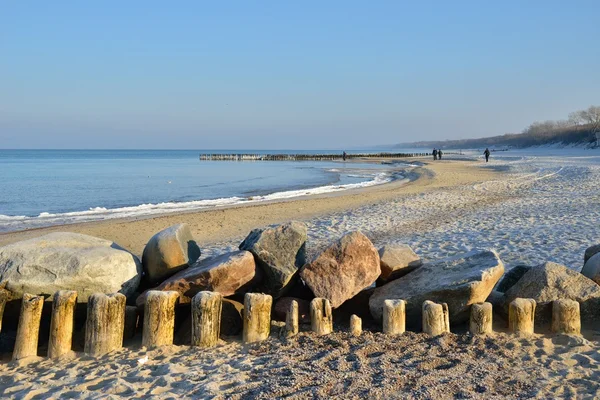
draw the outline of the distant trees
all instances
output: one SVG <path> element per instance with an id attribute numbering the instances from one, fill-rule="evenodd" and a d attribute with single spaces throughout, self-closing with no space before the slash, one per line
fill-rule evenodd
<path id="1" fill-rule="evenodd" d="M 534 122 L 526 128 L 519 134 L 508 134 L 485 138 L 442 141 L 432 141 L 411 143 L 410 145 L 415 147 L 456 148 L 510 147 L 526 147 L 560 143 L 567 145 L 574 144 L 595 144 L 596 148 L 600 146 L 600 106 L 591 106 L 587 109 L 570 113 L 567 120 Z"/>

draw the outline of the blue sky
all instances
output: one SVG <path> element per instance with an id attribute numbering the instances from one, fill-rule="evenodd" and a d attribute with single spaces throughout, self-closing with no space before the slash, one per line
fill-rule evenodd
<path id="1" fill-rule="evenodd" d="M 120 1 L 82 2 L 56 1 L 4 2 L 0 7 L 0 148 L 308 148 L 346 148 L 431 139 L 480 137 L 520 131 L 532 121 L 565 118 L 569 112 L 600 103 L 600 23 L 600 1 L 466 1 L 378 2 L 332 1 L 186 2 Z"/>

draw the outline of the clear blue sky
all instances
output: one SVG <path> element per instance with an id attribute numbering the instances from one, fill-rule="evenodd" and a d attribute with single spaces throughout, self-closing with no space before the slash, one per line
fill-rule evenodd
<path id="1" fill-rule="evenodd" d="M 39 1 L 4 1 L 0 7 L 0 148 L 344 148 L 430 139 L 479 137 L 520 131 L 533 121 L 565 118 L 569 112 L 600 103 L 600 1 L 428 1 L 412 2 L 318 1 L 213 1 Z"/>

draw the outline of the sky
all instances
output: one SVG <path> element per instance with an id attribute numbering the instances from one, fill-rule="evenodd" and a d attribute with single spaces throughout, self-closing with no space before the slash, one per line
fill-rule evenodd
<path id="1" fill-rule="evenodd" d="M 414 141 L 482 137 L 520 131 L 534 121 L 566 118 L 569 112 L 600 104 L 600 1 L 398 1 L 188 1 L 40 1 L 10 1 L 0 3 L 0 148 L 259 149 L 315 149 L 368 147 Z"/>

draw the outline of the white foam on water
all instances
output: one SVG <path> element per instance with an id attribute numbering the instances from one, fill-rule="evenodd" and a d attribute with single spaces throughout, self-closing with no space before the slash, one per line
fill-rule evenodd
<path id="1" fill-rule="evenodd" d="M 10 216 L 0 214 L 0 232 L 5 232 L 47 226 L 120 218 L 130 218 L 153 215 L 208 209 L 242 204 L 281 200 L 304 196 L 324 194 L 379 185 L 390 182 L 397 178 L 387 172 L 379 172 L 375 175 L 365 173 L 364 177 L 373 178 L 362 182 L 336 185 L 329 185 L 307 189 L 291 190 L 262 195 L 247 197 L 233 197 L 183 202 L 166 202 L 154 204 L 143 204 L 135 206 L 116 208 L 95 207 L 88 210 L 62 213 L 55 213 L 43 212 L 34 217 L 28 216 Z"/>

